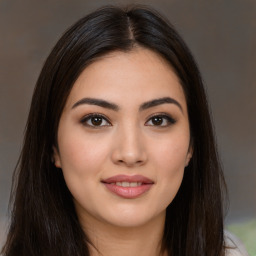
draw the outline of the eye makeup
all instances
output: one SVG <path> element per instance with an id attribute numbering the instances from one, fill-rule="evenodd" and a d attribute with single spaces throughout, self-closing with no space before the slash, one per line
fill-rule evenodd
<path id="1" fill-rule="evenodd" d="M 81 123 L 85 126 L 93 128 L 97 128 L 109 126 L 113 126 L 112 125 L 108 119 L 104 115 L 97 113 L 92 113 L 83 117 L 80 121 L 80 123 Z"/>
<path id="2" fill-rule="evenodd" d="M 144 125 L 149 126 L 164 127 L 162 128 L 170 126 L 176 123 L 176 119 L 173 118 L 170 114 L 164 113 L 156 113 L 158 114 L 153 114 Z"/>
<path id="3" fill-rule="evenodd" d="M 98 128 L 112 126 L 111 122 L 110 121 L 105 115 L 98 113 L 90 113 L 82 118 L 80 121 L 84 126 L 94 128 Z M 176 120 L 170 115 L 166 113 L 158 113 L 153 115 L 146 121 L 145 126 L 152 126 L 162 128 L 170 126 L 176 123 Z"/>

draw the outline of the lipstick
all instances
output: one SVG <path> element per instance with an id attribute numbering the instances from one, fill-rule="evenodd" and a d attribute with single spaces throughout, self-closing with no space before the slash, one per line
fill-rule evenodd
<path id="1" fill-rule="evenodd" d="M 102 180 L 102 182 L 109 191 L 123 198 L 132 199 L 139 197 L 151 189 L 151 188 L 154 184 L 154 182 L 148 178 L 145 177 L 141 175 L 135 175 L 131 176 L 125 175 L 117 175 L 104 180 Z"/>

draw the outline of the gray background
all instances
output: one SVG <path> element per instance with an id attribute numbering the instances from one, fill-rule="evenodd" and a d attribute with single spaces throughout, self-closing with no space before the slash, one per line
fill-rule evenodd
<path id="1" fill-rule="evenodd" d="M 26 1 L 0 0 L 0 244 L 7 222 L 7 211 L 8 201 L 11 184 L 11 176 L 20 152 L 24 128 L 34 85 L 44 61 L 53 46 L 65 29 L 81 17 L 103 4 L 132 3 L 149 4 L 165 15 L 176 27 L 191 49 L 201 69 L 209 96 L 221 156 L 230 193 L 230 208 L 226 219 L 226 223 L 233 223 L 256 217 L 256 82 L 256 1 L 252 0 L 192 0 L 124 1 L 115 1 L 99 0 L 95 1 L 75 0 L 62 0 Z"/>

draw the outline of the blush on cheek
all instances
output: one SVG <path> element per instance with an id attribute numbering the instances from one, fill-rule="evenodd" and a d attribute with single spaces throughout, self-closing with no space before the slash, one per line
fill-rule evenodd
<path id="1" fill-rule="evenodd" d="M 188 152 L 187 150 L 189 146 L 188 145 L 184 147 L 184 145 L 182 146 L 181 146 L 177 143 L 173 143 L 170 145 L 166 145 L 159 147 L 157 151 L 157 155 L 158 161 L 166 165 L 167 166 L 171 167 L 171 168 L 175 166 L 184 165 L 184 158 L 185 160 Z M 186 145 L 188 143 L 183 143 Z"/>
<path id="2" fill-rule="evenodd" d="M 61 143 L 61 148 L 64 150 L 61 152 L 61 158 L 63 162 L 67 161 L 76 165 L 82 165 L 87 162 L 90 161 L 88 162 L 95 160 L 96 156 L 95 151 L 91 146 L 86 143 L 86 141 L 81 138 L 78 140 L 74 138 L 71 137 L 68 141 L 64 139 Z"/>
<path id="3" fill-rule="evenodd" d="M 172 200 L 176 194 L 181 184 L 183 178 L 184 172 L 185 164 L 184 160 L 186 157 L 187 152 L 183 148 L 179 147 L 167 147 L 169 148 L 165 150 L 163 149 L 159 152 L 157 164 L 158 162 L 158 172 L 161 173 L 161 178 L 167 188 L 169 187 L 169 194 Z M 158 159 L 162 159 L 162 161 L 160 160 Z"/>

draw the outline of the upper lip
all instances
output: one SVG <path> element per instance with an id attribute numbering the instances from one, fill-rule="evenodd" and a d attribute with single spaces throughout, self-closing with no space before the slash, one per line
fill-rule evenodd
<path id="1" fill-rule="evenodd" d="M 133 176 L 125 175 L 115 175 L 117 176 L 113 176 L 106 179 L 102 180 L 103 183 L 108 183 L 125 182 L 140 182 L 146 184 L 153 184 L 154 182 L 150 179 L 144 176 L 140 175 L 131 175 Z"/>

